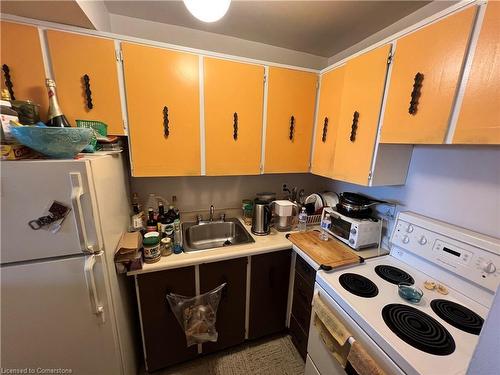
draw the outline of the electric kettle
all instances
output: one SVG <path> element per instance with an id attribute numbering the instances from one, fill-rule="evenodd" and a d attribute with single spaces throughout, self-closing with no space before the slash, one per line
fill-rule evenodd
<path id="1" fill-rule="evenodd" d="M 261 236 L 267 235 L 270 233 L 270 229 L 272 216 L 271 208 L 269 202 L 255 198 L 253 212 L 253 217 L 251 231 L 253 234 Z"/>

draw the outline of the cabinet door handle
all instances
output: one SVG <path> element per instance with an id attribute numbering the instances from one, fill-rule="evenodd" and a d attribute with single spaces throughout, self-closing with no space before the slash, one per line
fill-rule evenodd
<path id="1" fill-rule="evenodd" d="M 357 128 L 358 128 L 359 112 L 355 111 L 353 114 L 353 120 L 351 128 L 350 141 L 353 142 L 354 142 L 356 138 Z"/>
<path id="2" fill-rule="evenodd" d="M 236 141 L 238 137 L 238 116 L 237 112 L 234 112 L 233 117 L 233 139 Z"/>
<path id="3" fill-rule="evenodd" d="M 292 141 L 294 136 L 295 124 L 295 119 L 293 115 L 292 115 L 290 119 L 290 126 L 289 131 L 290 129 L 289 136 L 290 141 Z"/>
<path id="4" fill-rule="evenodd" d="M 170 133 L 169 126 L 169 111 L 167 106 L 164 106 L 163 109 L 163 119 L 164 137 L 167 138 L 168 138 Z"/>
<path id="5" fill-rule="evenodd" d="M 4 74 L 5 81 L 5 85 L 7 88 L 9 92 L 10 96 L 12 100 L 16 100 L 13 89 L 13 85 L 14 86 L 11 80 L 10 69 L 8 65 L 7 64 L 3 64 L 2 66 L 2 70 Z"/>
<path id="6" fill-rule="evenodd" d="M 90 78 L 87 73 L 81 78 L 83 78 L 85 91 L 85 96 L 88 110 L 89 109 L 90 111 L 93 107 L 92 98 L 92 93 L 90 87 Z"/>
<path id="7" fill-rule="evenodd" d="M 418 107 L 420 95 L 421 95 L 422 81 L 423 83 L 424 75 L 419 72 L 415 75 L 414 80 L 413 89 L 411 95 L 411 99 L 409 108 L 408 112 L 412 115 L 416 115 Z"/>
<path id="8" fill-rule="evenodd" d="M 324 120 L 324 122 L 322 134 L 322 142 L 324 143 L 326 142 L 328 127 L 328 117 L 325 117 Z"/>

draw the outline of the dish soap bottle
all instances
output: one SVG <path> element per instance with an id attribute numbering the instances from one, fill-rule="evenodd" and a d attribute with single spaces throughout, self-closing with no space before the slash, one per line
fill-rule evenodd
<path id="1" fill-rule="evenodd" d="M 328 232 L 326 231 L 330 228 L 331 224 L 330 214 L 326 213 L 321 222 L 321 231 L 319 235 L 319 239 L 324 241 L 328 241 L 329 239 Z"/>
<path id="2" fill-rule="evenodd" d="M 301 211 L 298 217 L 298 223 L 297 230 L 302 232 L 306 231 L 307 221 L 307 217 L 306 208 L 304 207 L 302 207 Z"/>

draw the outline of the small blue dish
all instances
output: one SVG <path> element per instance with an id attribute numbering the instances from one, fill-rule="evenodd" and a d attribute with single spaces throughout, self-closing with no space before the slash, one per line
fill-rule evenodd
<path id="1" fill-rule="evenodd" d="M 93 135 L 93 130 L 88 128 L 63 128 L 49 127 L 27 126 L 11 126 L 10 130 L 12 135 L 22 144 L 49 157 L 58 158 L 73 158 L 88 145 Z"/>
<path id="2" fill-rule="evenodd" d="M 398 284 L 398 293 L 400 297 L 412 303 L 418 303 L 420 302 L 423 295 L 423 291 L 419 288 L 409 283 L 403 282 Z"/>

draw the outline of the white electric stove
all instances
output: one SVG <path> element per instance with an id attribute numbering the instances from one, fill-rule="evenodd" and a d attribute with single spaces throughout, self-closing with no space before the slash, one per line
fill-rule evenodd
<path id="1" fill-rule="evenodd" d="M 483 322 L 486 318 L 500 279 L 500 240 L 476 233 L 412 213 L 400 213 L 391 237 L 392 248 L 390 255 L 372 259 L 358 265 L 330 272 L 318 271 L 316 279 L 316 292 L 326 296 L 333 311 L 366 347 L 389 373 L 426 374 L 465 374 L 477 343 Z M 400 297 L 397 286 L 398 282 L 409 282 L 423 290 L 424 295 L 420 303 L 412 303 Z M 316 365 L 323 361 L 318 354 L 319 344 L 315 343 L 313 334 L 308 341 L 309 368 L 324 368 L 313 373 L 325 373 L 325 365 Z M 449 292 L 445 295 L 424 287 L 425 281 L 432 281 L 443 286 Z"/>

